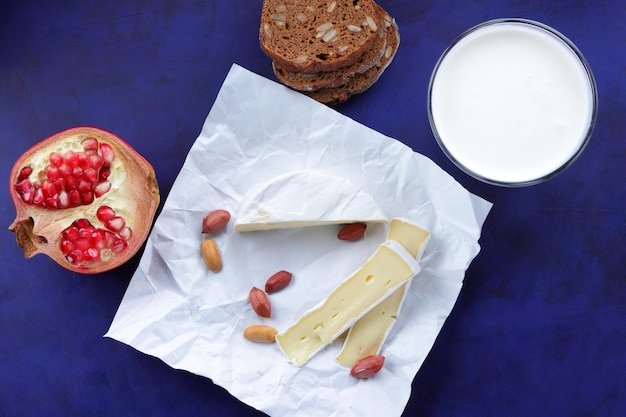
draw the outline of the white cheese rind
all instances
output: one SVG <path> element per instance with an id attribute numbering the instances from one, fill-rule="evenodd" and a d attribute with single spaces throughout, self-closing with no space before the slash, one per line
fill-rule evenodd
<path id="1" fill-rule="evenodd" d="M 412 278 L 400 287 L 392 294 L 357 321 L 350 329 L 339 353 L 336 358 L 337 362 L 347 367 L 352 367 L 359 359 L 371 355 L 379 354 L 386 339 L 397 321 L 397 317 L 405 301 Z M 430 238 L 430 232 L 409 219 L 395 218 L 391 220 L 387 239 L 397 241 L 419 262 Z"/>
<path id="2" fill-rule="evenodd" d="M 363 265 L 338 285 L 330 295 L 304 314 L 291 326 L 276 336 L 276 340 L 279 347 L 289 360 L 300 366 L 305 364 L 311 357 L 342 334 L 364 315 L 391 294 L 400 286 L 419 272 L 420 268 L 417 262 L 397 241 L 385 241 Z"/>
<path id="3" fill-rule="evenodd" d="M 240 232 L 311 226 L 330 224 L 340 224 L 357 222 L 372 223 L 387 223 L 387 217 L 371 195 L 359 185 L 346 178 L 314 170 L 302 170 L 284 174 L 254 188 L 243 197 L 236 215 L 234 230 Z"/>

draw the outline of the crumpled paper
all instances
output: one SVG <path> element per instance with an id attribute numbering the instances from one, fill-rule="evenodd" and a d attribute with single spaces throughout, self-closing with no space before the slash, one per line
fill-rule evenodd
<path id="1" fill-rule="evenodd" d="M 106 335 L 164 361 L 168 365 L 210 378 L 240 400 L 272 416 L 400 416 L 409 398 L 411 383 L 430 350 L 461 289 L 467 267 L 480 250 L 478 239 L 492 204 L 470 193 L 430 160 L 402 144 L 344 116 L 334 110 L 234 64 L 228 74 L 199 135 L 189 153 L 149 237 L 143 256 Z M 339 241 L 336 237 L 338 226 L 319 226 L 308 228 L 237 233 L 233 229 L 235 218 L 215 238 L 223 258 L 223 268 L 218 274 L 208 271 L 200 255 L 202 217 L 210 210 L 221 208 L 236 214 L 239 202 L 251 188 L 284 173 L 312 168 L 351 179 L 372 194 L 387 216 L 412 218 L 431 231 L 431 239 L 421 261 L 422 271 L 413 279 L 407 299 L 381 353 L 386 357 L 385 367 L 373 378 L 361 380 L 349 376 L 349 371 L 334 361 L 341 345 L 335 341 L 300 368 L 288 361 L 275 344 L 256 344 L 243 339 L 243 329 L 250 324 L 268 324 L 283 330 L 319 301 L 368 258 L 385 239 L 388 225 L 370 225 L 364 238 L 354 242 Z M 270 296 L 274 316 L 268 320 L 258 317 L 252 310 L 247 297 L 252 286 L 263 288 L 266 278 L 281 268 L 293 272 L 293 280 L 287 288 Z"/>

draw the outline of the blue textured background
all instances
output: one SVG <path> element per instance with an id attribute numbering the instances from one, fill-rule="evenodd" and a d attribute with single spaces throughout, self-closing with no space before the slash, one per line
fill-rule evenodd
<path id="1" fill-rule="evenodd" d="M 626 92 L 626 7 L 621 1 L 448 1 L 380 0 L 380 4 L 398 21 L 402 39 L 396 59 L 373 88 L 336 109 L 342 113 L 427 155 L 473 192 L 495 203 L 481 237 L 482 251 L 469 268 L 459 300 L 416 379 L 404 416 L 626 416 Z M 273 80 L 270 63 L 257 46 L 260 1 L 207 0 L 153 1 L 22 1 L 2 1 L 0 8 L 0 183 L 7 185 L 12 162 L 33 143 L 75 125 L 96 125 L 125 138 L 155 166 L 164 201 L 233 61 Z M 0 232 L 0 416 L 260 416 L 207 379 L 176 370 L 123 344 L 102 337 L 111 322 L 138 261 L 138 256 L 125 266 L 97 276 L 80 276 L 66 271 L 42 256 L 25 261 L 10 231 Z M 597 79 L 600 105 L 597 126 L 589 146 L 574 165 L 547 183 L 526 188 L 508 189 L 485 185 L 463 174 L 446 159 L 431 134 L 426 113 L 426 93 L 431 70 L 446 46 L 464 30 L 483 21 L 503 17 L 521 17 L 542 21 L 567 35 L 587 57 Z M 0 191 L 0 223 L 8 227 L 15 213 L 6 187 Z"/>

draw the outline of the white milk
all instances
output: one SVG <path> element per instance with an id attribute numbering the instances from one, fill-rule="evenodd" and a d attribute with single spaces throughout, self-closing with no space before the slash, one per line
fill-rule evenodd
<path id="1" fill-rule="evenodd" d="M 574 161 L 585 145 L 594 123 L 596 110 L 595 85 L 591 73 L 572 49 L 562 40 L 550 32 L 534 25 L 522 22 L 501 21 L 488 24 L 470 32 L 451 48 L 442 58 L 431 82 L 429 111 L 434 132 L 448 156 L 467 172 L 488 182 L 506 185 L 526 185 L 545 179 Z"/>

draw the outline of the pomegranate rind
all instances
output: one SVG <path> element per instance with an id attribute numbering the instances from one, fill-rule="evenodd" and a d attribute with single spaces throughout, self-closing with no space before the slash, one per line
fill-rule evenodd
<path id="1" fill-rule="evenodd" d="M 30 258 L 38 254 L 45 254 L 61 266 L 71 271 L 83 274 L 95 274 L 113 269 L 125 263 L 139 251 L 145 242 L 154 220 L 160 200 L 159 190 L 154 169 L 150 163 L 125 141 L 114 134 L 100 128 L 84 126 L 72 128 L 58 133 L 34 145 L 18 158 L 11 171 L 8 188 L 16 210 L 16 218 L 8 228 L 15 233 L 17 243 L 24 251 L 25 258 Z M 115 152 L 115 165 L 117 172 L 111 173 L 111 182 L 116 182 L 110 191 L 95 200 L 92 204 L 69 208 L 52 210 L 23 202 L 19 194 L 14 187 L 21 168 L 51 152 L 73 143 L 80 144 L 86 137 L 93 137 L 101 143 L 106 143 L 112 146 Z M 100 224 L 95 213 L 100 205 L 111 205 L 124 214 L 127 223 L 132 229 L 132 234 L 128 241 L 128 248 L 107 261 L 84 266 L 72 264 L 65 257 L 60 248 L 61 232 L 76 219 L 83 218 Z"/>

